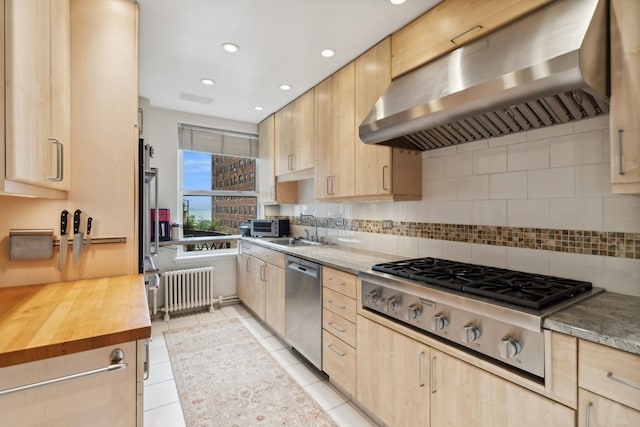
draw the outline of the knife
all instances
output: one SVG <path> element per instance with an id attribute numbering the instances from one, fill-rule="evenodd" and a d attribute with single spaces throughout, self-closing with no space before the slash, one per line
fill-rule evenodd
<path id="1" fill-rule="evenodd" d="M 86 241 L 86 247 L 88 253 L 91 243 L 91 231 L 93 218 L 92 217 L 88 217 L 87 222 Z"/>
<path id="2" fill-rule="evenodd" d="M 73 256 L 75 262 L 80 258 L 82 249 L 83 241 L 83 234 L 80 230 L 80 220 L 81 210 L 77 209 L 74 213 L 73 224 L 73 230 L 74 234 L 73 243 Z"/>
<path id="3" fill-rule="evenodd" d="M 61 214 L 60 225 L 61 234 L 60 235 L 60 248 L 58 266 L 58 271 L 63 272 L 65 267 L 68 244 L 68 241 L 66 236 L 67 220 L 68 210 L 63 210 Z"/>

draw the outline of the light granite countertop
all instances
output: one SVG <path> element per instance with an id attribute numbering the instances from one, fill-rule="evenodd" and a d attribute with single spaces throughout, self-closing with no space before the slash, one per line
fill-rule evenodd
<path id="1" fill-rule="evenodd" d="M 640 355 L 640 297 L 632 296 L 610 292 L 605 292 L 571 306 L 546 318 L 543 324 L 544 328 L 598 343 L 629 352 Z"/>
<path id="2" fill-rule="evenodd" d="M 609 292 L 604 292 L 582 302 L 573 305 L 544 319 L 543 328 L 591 341 L 640 355 L 640 297 L 637 297 Z M 277 250 L 282 252 L 354 274 L 369 270 L 374 264 L 407 258 L 388 254 L 366 251 L 339 245 L 297 246 L 285 246 L 272 243 L 268 239 L 242 238 L 244 240 Z"/>

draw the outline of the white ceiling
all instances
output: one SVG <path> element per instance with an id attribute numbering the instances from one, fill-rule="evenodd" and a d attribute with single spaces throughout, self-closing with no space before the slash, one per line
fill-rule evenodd
<path id="1" fill-rule="evenodd" d="M 140 96 L 148 98 L 152 106 L 222 118 L 257 123 L 315 85 L 379 41 L 437 4 L 442 0 L 407 0 L 405 4 L 394 6 L 387 0 L 138 0 L 140 7 Z M 222 42 L 231 42 L 240 46 L 239 52 L 230 55 L 221 48 Z M 337 54 L 331 58 L 321 57 L 320 50 L 333 47 Z M 210 104 L 181 99 L 184 93 L 187 97 L 213 99 Z M 217 82 L 211 86 L 205 86 L 199 81 L 209 77 Z M 279 89 L 281 83 L 291 84 L 292 89 L 286 92 Z M 254 111 L 256 105 L 264 106 L 264 111 Z"/>

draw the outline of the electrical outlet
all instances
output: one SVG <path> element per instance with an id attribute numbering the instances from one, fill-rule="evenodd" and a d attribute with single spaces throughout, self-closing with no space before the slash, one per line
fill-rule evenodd
<path id="1" fill-rule="evenodd" d="M 381 220 L 381 228 L 384 229 L 392 229 L 393 227 L 393 221 L 391 220 Z"/>

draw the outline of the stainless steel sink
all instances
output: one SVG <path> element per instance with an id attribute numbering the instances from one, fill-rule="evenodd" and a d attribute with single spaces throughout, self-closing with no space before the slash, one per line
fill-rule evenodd
<path id="1" fill-rule="evenodd" d="M 299 238 L 278 238 L 274 239 L 267 240 L 271 243 L 284 246 L 317 246 L 322 245 L 322 243 L 310 240 L 303 239 Z"/>

